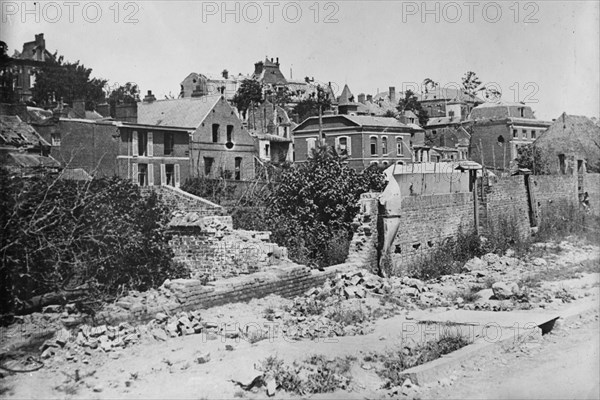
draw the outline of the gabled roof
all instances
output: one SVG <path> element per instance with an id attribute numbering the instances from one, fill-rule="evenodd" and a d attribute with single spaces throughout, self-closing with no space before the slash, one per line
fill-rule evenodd
<path id="1" fill-rule="evenodd" d="M 24 122 L 17 116 L 0 116 L 0 144 L 18 147 L 50 146 L 50 144 L 41 137 L 35 130 L 35 129 L 28 124 Z"/>
<path id="2" fill-rule="evenodd" d="M 225 101 L 220 94 L 197 97 L 193 97 L 170 100 L 160 100 L 149 103 L 145 102 L 138 103 L 138 123 L 149 125 L 178 127 L 193 128 L 197 128 L 204 120 L 208 114 L 216 105 L 220 100 Z"/>

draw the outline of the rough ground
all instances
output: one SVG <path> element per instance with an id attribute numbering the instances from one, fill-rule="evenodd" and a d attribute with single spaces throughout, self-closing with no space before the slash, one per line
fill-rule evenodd
<path id="1" fill-rule="evenodd" d="M 56 354 L 44 360 L 45 366 L 40 371 L 24 374 L 10 374 L 0 369 L 0 394 L 7 398 L 234 398 L 266 398 L 265 388 L 243 390 L 231 380 L 248 383 L 261 374 L 258 369 L 267 356 L 275 356 L 289 364 L 312 355 L 323 355 L 329 358 L 351 356 L 355 358 L 350 367 L 351 383 L 343 390 L 309 396 L 313 398 L 388 398 L 392 397 L 450 398 L 598 398 L 598 310 L 578 322 L 565 324 L 535 343 L 528 342 L 507 348 L 498 348 L 484 356 L 475 357 L 439 382 L 421 387 L 383 389 L 384 380 L 376 374 L 377 367 L 365 361 L 365 355 L 399 348 L 402 344 L 402 324 L 410 320 L 410 311 L 419 308 L 438 312 L 453 308 L 500 310 L 542 308 L 559 310 L 578 302 L 599 301 L 598 273 L 583 273 L 590 267 L 589 260 L 598 259 L 598 247 L 563 242 L 557 245 L 538 246 L 533 256 L 519 261 L 512 257 L 490 258 L 485 263 L 473 262 L 474 270 L 425 284 L 395 279 L 379 284 L 369 275 L 359 285 L 355 274 L 294 301 L 273 296 L 243 304 L 233 304 L 200 311 L 203 322 L 215 322 L 206 326 L 202 333 L 156 339 L 151 329 L 166 327 L 167 323 L 142 326 L 134 343 L 106 350 L 93 349 L 71 342 L 56 350 Z M 519 283 L 519 292 L 526 291 L 528 300 L 517 299 L 495 300 L 487 286 L 498 281 Z M 462 298 L 474 286 L 482 292 L 480 298 Z M 289 398 L 295 395 L 278 390 L 274 398 Z M 29 320 L 40 323 L 51 317 L 38 315 Z M 265 325 L 271 329 L 263 336 Z M 314 306 L 318 311 L 306 312 Z"/>

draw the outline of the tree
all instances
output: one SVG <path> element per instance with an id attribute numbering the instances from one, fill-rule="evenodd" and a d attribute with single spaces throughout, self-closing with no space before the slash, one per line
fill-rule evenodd
<path id="1" fill-rule="evenodd" d="M 329 145 L 318 145 L 307 162 L 295 168 L 285 170 L 277 187 L 268 204 L 268 215 L 270 219 L 275 240 L 280 244 L 289 247 L 291 256 L 306 262 L 299 257 L 303 254 L 311 261 L 321 266 L 330 265 L 343 260 L 333 258 L 331 254 L 340 254 L 334 250 L 338 245 L 337 240 L 343 238 L 348 241 L 351 236 L 353 220 L 359 209 L 358 202 L 361 194 L 370 190 L 381 191 L 385 184 L 383 174 L 376 168 L 370 168 L 359 174 L 347 164 Z"/>
<path id="2" fill-rule="evenodd" d="M 392 110 L 387 110 L 383 115 L 383 117 L 388 117 L 395 118 L 397 115 L 397 113 Z"/>
<path id="3" fill-rule="evenodd" d="M 430 79 L 432 78 L 425 78 L 423 82 L 423 86 L 425 93 L 429 93 L 429 91 L 434 89 L 440 84 Z"/>
<path id="4" fill-rule="evenodd" d="M 58 57 L 56 52 L 53 57 L 49 58 L 41 67 L 37 68 L 35 73 L 36 79 L 35 83 L 32 89 L 32 98 L 37 104 L 42 105 L 50 104 L 53 98 L 58 100 L 62 99 L 65 103 L 70 104 L 77 100 L 85 100 L 87 110 L 93 110 L 97 104 L 101 103 L 104 99 L 105 94 L 103 89 L 107 81 L 103 79 L 91 78 L 92 68 L 87 68 L 78 61 L 74 63 L 65 62 L 63 56 Z"/>
<path id="5" fill-rule="evenodd" d="M 467 71 L 462 79 L 462 85 L 464 90 L 468 93 L 474 95 L 478 92 L 482 84 L 476 73 L 472 71 Z"/>
<path id="6" fill-rule="evenodd" d="M 132 104 L 140 101 L 140 92 L 136 83 L 128 82 L 124 85 L 120 86 L 109 93 L 108 98 L 108 102 L 110 106 L 110 114 L 113 119 L 116 115 L 116 106 L 119 104 Z"/>
<path id="7" fill-rule="evenodd" d="M 419 124 L 422 126 L 426 125 L 429 119 L 427 111 L 423 109 L 416 95 L 409 89 L 405 91 L 405 97 L 400 100 L 397 108 L 401 115 L 406 111 L 411 111 L 416 114 L 419 120 Z"/>
<path id="8" fill-rule="evenodd" d="M 519 147 L 518 146 L 516 162 L 519 168 L 525 168 L 530 170 L 535 175 L 543 175 L 550 174 L 550 164 L 540 148 L 535 146 L 532 143 L 525 146 Z"/>
<path id="9" fill-rule="evenodd" d="M 318 84 L 316 92 L 311 93 L 307 98 L 299 102 L 294 108 L 292 112 L 298 116 L 298 122 L 301 122 L 310 117 L 319 115 L 319 108 L 321 108 L 321 112 L 325 111 L 331 108 L 332 99 L 330 99 L 329 93 L 322 87 Z"/>
<path id="10" fill-rule="evenodd" d="M 280 87 L 274 90 L 268 89 L 265 93 L 265 98 L 269 100 L 269 101 L 277 106 L 284 108 L 291 102 L 292 94 L 288 88 L 284 86 L 285 87 Z"/>
<path id="11" fill-rule="evenodd" d="M 240 87 L 234 96 L 232 100 L 238 110 L 243 116 L 245 118 L 248 108 L 253 104 L 257 104 L 262 103 L 263 99 L 262 94 L 262 85 L 257 80 L 249 79 L 244 79 L 241 84 Z"/>

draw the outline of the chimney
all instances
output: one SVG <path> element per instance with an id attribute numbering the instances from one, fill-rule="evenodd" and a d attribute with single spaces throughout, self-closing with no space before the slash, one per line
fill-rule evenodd
<path id="1" fill-rule="evenodd" d="M 148 94 L 144 97 L 143 102 L 148 103 L 152 103 L 150 102 L 156 101 L 156 99 L 154 95 L 153 95 L 151 90 L 148 90 L 147 93 Z"/>
<path id="2" fill-rule="evenodd" d="M 358 95 L 358 102 L 362 104 L 365 104 L 365 95 L 366 94 L 362 93 Z"/>
<path id="3" fill-rule="evenodd" d="M 45 61 L 44 57 L 45 49 L 45 42 L 44 35 L 45 34 L 42 33 L 35 35 L 35 59 L 38 61 Z"/>
<path id="4" fill-rule="evenodd" d="M 100 114 L 103 117 L 110 117 L 110 105 L 105 101 L 102 103 L 97 105 L 96 108 L 96 112 Z"/>
<path id="5" fill-rule="evenodd" d="M 276 65 L 279 66 L 279 59 L 277 56 L 276 61 Z"/>
<path id="6" fill-rule="evenodd" d="M 79 99 L 73 101 L 73 112 L 75 116 L 75 118 L 84 119 L 85 119 L 85 100 Z"/>
<path id="7" fill-rule="evenodd" d="M 116 105 L 115 114 L 115 119 L 119 121 L 137 123 L 137 103 L 131 103 L 127 104 L 120 104 Z"/>
<path id="8" fill-rule="evenodd" d="M 372 102 L 373 100 L 373 96 L 369 94 L 370 95 L 365 96 L 367 97 L 367 102 Z"/>
<path id="9" fill-rule="evenodd" d="M 394 86 L 390 86 L 392 87 L 389 87 L 389 97 L 390 101 L 394 106 L 396 103 L 396 91 Z"/>

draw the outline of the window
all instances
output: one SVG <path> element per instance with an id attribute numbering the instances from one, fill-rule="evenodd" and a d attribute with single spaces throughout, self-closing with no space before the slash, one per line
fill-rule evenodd
<path id="1" fill-rule="evenodd" d="M 59 133 L 52 133 L 51 137 L 52 145 L 53 146 L 60 146 L 61 144 L 61 134 Z"/>
<path id="2" fill-rule="evenodd" d="M 384 156 L 388 154 L 388 146 L 387 137 L 382 137 L 382 146 L 381 144 L 382 149 L 382 153 Z"/>
<path id="3" fill-rule="evenodd" d="M 227 125 L 227 144 L 228 146 L 231 142 L 231 147 L 227 147 L 229 148 L 233 147 L 233 134 L 234 126 L 232 125 Z"/>
<path id="4" fill-rule="evenodd" d="M 164 155 L 171 155 L 173 154 L 174 146 L 174 134 L 169 132 L 165 132 L 167 133 L 164 133 Z"/>
<path id="5" fill-rule="evenodd" d="M 306 138 L 307 144 L 307 157 L 310 157 L 313 150 L 315 150 L 316 146 L 316 138 L 308 138 L 307 140 Z"/>
<path id="6" fill-rule="evenodd" d="M 138 164 L 138 184 L 141 186 L 147 186 L 148 184 L 148 165 L 146 164 Z"/>
<path id="7" fill-rule="evenodd" d="M 265 146 L 265 155 L 268 157 L 270 154 L 269 155 L 270 151 L 270 146 L 271 145 L 267 144 Z"/>
<path id="8" fill-rule="evenodd" d="M 241 180 L 241 172 L 242 158 L 240 157 L 236 157 L 235 160 L 234 179 L 237 180 Z"/>
<path id="9" fill-rule="evenodd" d="M 339 155 L 347 156 L 351 155 L 351 141 L 349 137 L 343 136 L 345 137 L 340 137 L 336 138 L 336 149 Z"/>
<path id="10" fill-rule="evenodd" d="M 396 138 L 397 152 L 397 156 L 403 156 L 404 154 L 404 146 L 403 139 L 402 137 L 398 137 Z"/>
<path id="11" fill-rule="evenodd" d="M 214 162 L 214 158 L 210 157 L 204 157 L 204 172 L 205 176 L 210 176 L 210 174 L 211 174 Z"/>
<path id="12" fill-rule="evenodd" d="M 137 155 L 141 156 L 143 157 L 149 155 L 147 154 L 148 146 L 148 136 L 146 132 L 138 132 L 137 135 Z M 135 131 L 134 134 L 136 133 Z"/>
<path id="13" fill-rule="evenodd" d="M 564 154 L 560 154 L 558 155 L 559 161 L 560 173 L 563 174 L 567 173 L 566 172 L 566 163 L 565 156 Z"/>
<path id="14" fill-rule="evenodd" d="M 531 132 L 531 139 L 536 139 L 536 132 L 537 131 L 533 130 Z"/>
<path id="15" fill-rule="evenodd" d="M 524 117 L 524 108 L 519 108 L 520 117 Z"/>
<path id="16" fill-rule="evenodd" d="M 432 130 L 432 134 L 435 135 L 437 134 L 437 130 Z"/>
<path id="17" fill-rule="evenodd" d="M 175 186 L 175 169 L 173 164 L 167 164 L 166 163 L 165 168 L 164 184 L 170 186 Z"/>
<path id="18" fill-rule="evenodd" d="M 377 137 L 374 137 L 374 136 L 370 138 L 370 151 L 372 156 L 376 156 L 378 155 L 377 148 Z"/>
<path id="19" fill-rule="evenodd" d="M 214 143 L 218 143 L 219 141 L 219 124 L 212 124 L 212 142 Z"/>
<path id="20" fill-rule="evenodd" d="M 513 138 L 518 138 L 518 131 L 517 129 L 513 129 L 512 134 L 513 132 Z"/>

